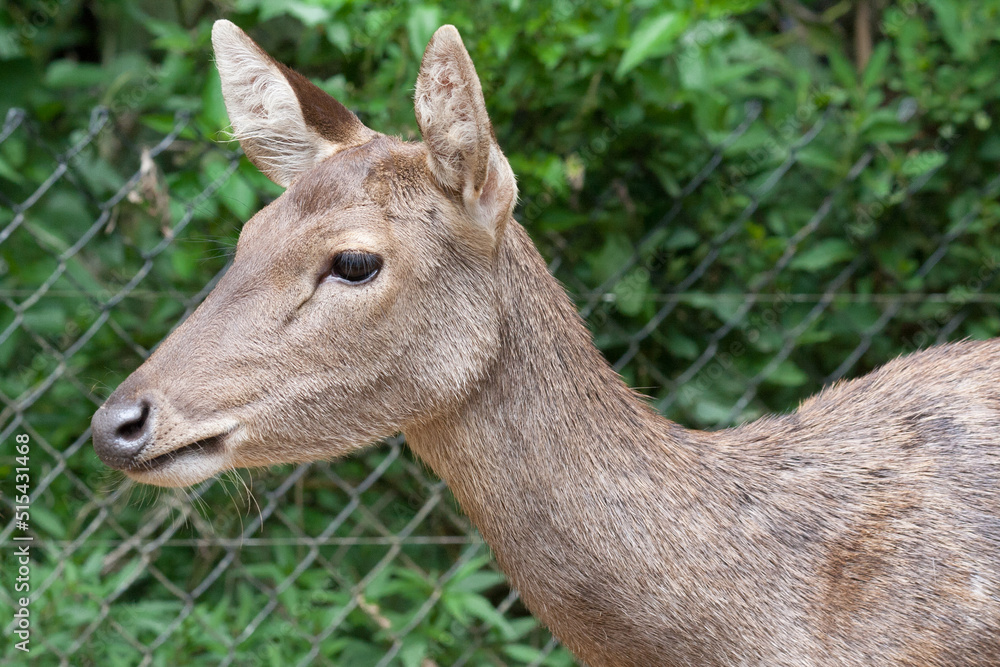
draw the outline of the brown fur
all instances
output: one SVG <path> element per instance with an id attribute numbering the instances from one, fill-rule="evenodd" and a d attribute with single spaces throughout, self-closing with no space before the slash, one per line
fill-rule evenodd
<path id="1" fill-rule="evenodd" d="M 713 433 L 689 431 L 656 415 L 603 360 L 563 289 L 550 275 L 524 229 L 509 216 L 517 192 L 488 122 L 474 70 L 454 28 L 444 27 L 430 44 L 416 89 L 423 145 L 373 134 L 362 146 L 346 145 L 298 175 L 285 194 L 246 223 L 232 268 L 198 310 L 111 397 L 94 418 L 95 447 L 103 459 L 141 481 L 165 485 L 190 484 L 226 468 L 332 458 L 401 430 L 414 451 L 447 482 L 533 613 L 590 667 L 669 665 L 917 665 L 921 666 L 1000 665 L 1000 341 L 964 342 L 933 348 L 894 361 L 866 377 L 828 388 L 792 413 Z M 332 256 L 345 248 L 376 252 L 384 258 L 383 272 L 363 287 L 322 280 Z M 142 402 L 151 407 L 141 450 L 125 453 L 115 435 L 122 409 Z M 203 452 L 187 450 L 157 469 L 143 469 L 144 462 L 215 435 L 221 444 Z"/>

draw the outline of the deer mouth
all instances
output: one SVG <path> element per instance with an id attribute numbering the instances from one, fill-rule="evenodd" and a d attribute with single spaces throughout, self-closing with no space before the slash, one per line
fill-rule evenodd
<path id="1" fill-rule="evenodd" d="M 155 456 L 144 460 L 138 455 L 126 466 L 119 467 L 128 477 L 137 482 L 164 487 L 185 487 L 207 480 L 223 470 L 230 468 L 234 433 L 238 428 L 239 424 L 230 424 L 225 430 L 214 435 L 198 439 Z"/>
<path id="2" fill-rule="evenodd" d="M 239 440 L 240 421 L 225 417 L 189 426 L 165 409 L 150 412 L 143 421 L 148 423 L 134 442 L 129 440 L 130 431 L 120 426 L 108 437 L 107 424 L 99 420 L 95 440 L 95 446 L 105 463 L 119 470 L 136 482 L 164 487 L 185 487 L 201 482 L 232 466 L 231 458 Z M 178 431 L 198 428 L 186 438 L 178 437 Z M 133 421 L 141 419 L 142 415 L 136 415 L 134 410 L 125 414 L 125 418 L 134 417 Z M 108 420 L 114 426 L 116 416 L 113 412 Z M 139 450 L 133 453 L 128 451 L 129 445 Z M 130 426 L 131 422 L 126 421 L 124 427 Z"/>
<path id="3" fill-rule="evenodd" d="M 224 450 L 224 442 L 233 429 L 225 432 L 201 439 L 147 460 L 135 462 L 127 468 L 126 473 L 143 473 L 154 472 L 165 468 L 175 462 L 204 457 L 213 457 L 222 454 Z"/>

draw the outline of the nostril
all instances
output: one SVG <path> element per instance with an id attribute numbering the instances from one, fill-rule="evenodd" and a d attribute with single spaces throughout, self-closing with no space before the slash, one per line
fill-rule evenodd
<path id="1" fill-rule="evenodd" d="M 96 453 L 109 466 L 120 469 L 125 469 L 129 467 L 138 453 L 151 443 L 155 436 L 158 408 L 155 399 L 144 397 L 137 400 L 120 400 L 113 397 L 95 413 L 92 423 L 93 440 Z"/>
<path id="2" fill-rule="evenodd" d="M 147 401 L 143 401 L 139 406 L 136 406 L 138 414 L 134 416 L 130 414 L 123 415 L 123 420 L 119 425 L 115 431 L 116 436 L 123 440 L 131 441 L 143 436 L 146 430 L 146 426 L 150 412 L 150 406 Z"/>

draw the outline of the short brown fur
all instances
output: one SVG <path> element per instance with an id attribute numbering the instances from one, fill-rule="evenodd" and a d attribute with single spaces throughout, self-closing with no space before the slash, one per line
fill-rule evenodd
<path id="1" fill-rule="evenodd" d="M 851 666 L 855 665 L 1000 666 L 1000 341 L 965 342 L 936 347 L 894 361 L 862 379 L 836 384 L 804 403 L 797 412 L 714 433 L 687 430 L 662 418 L 620 380 L 594 347 L 583 323 L 521 226 L 510 217 L 517 188 L 493 136 L 475 72 L 454 27 L 439 29 L 426 53 L 416 93 L 423 144 L 408 143 L 373 133 L 361 146 L 349 141 L 298 172 L 287 192 L 246 224 L 233 266 L 206 300 L 109 399 L 94 417 L 94 446 L 104 460 L 142 482 L 187 485 L 227 468 L 332 458 L 402 430 L 413 450 L 447 482 L 533 613 L 590 667 L 670 665 Z M 384 269 L 367 284 L 353 285 L 328 279 L 331 256 L 358 249 L 381 255 Z M 309 125 L 321 137 L 365 136 L 324 126 L 311 84 L 287 74 Z M 215 34 L 217 59 L 247 57 L 246 37 L 223 21 Z M 121 439 L 121 424 L 138 425 L 141 441 Z M 230 94 L 249 96 L 241 108 L 254 108 L 253 91 L 233 86 Z M 203 451 L 182 448 L 194 442 L 217 443 Z"/>

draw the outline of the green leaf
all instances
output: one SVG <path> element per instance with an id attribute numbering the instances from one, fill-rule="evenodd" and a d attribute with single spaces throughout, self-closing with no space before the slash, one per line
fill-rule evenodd
<path id="1" fill-rule="evenodd" d="M 201 100 L 201 114 L 210 132 L 217 132 L 231 126 L 221 90 L 221 83 L 217 69 L 213 67 L 206 75 L 206 82 L 202 89 Z"/>
<path id="2" fill-rule="evenodd" d="M 692 247 L 696 245 L 700 242 L 700 236 L 692 229 L 685 227 L 678 227 L 673 232 L 665 243 L 666 248 L 672 250 L 677 250 Z"/>
<path id="3" fill-rule="evenodd" d="M 461 597 L 461 604 L 467 613 L 497 628 L 501 631 L 505 638 L 512 638 L 515 634 L 514 628 L 509 623 L 505 617 L 485 598 L 477 594 L 466 594 Z"/>
<path id="4" fill-rule="evenodd" d="M 403 640 L 403 644 L 398 654 L 399 659 L 402 663 L 404 667 L 421 667 L 428 652 L 428 643 L 427 639 L 416 634 L 409 634 Z"/>
<path id="5" fill-rule="evenodd" d="M 145 28 L 155 35 L 154 45 L 159 48 L 184 52 L 191 50 L 194 46 L 191 32 L 185 29 L 173 21 L 165 21 L 153 18 L 143 13 L 141 19 Z"/>
<path id="6" fill-rule="evenodd" d="M 857 79 L 853 63 L 848 59 L 836 48 L 833 48 L 827 53 L 832 71 L 838 83 L 845 88 L 849 89 L 854 89 L 857 85 Z"/>
<path id="7" fill-rule="evenodd" d="M 44 80 L 44 84 L 53 88 L 71 88 L 90 87 L 107 82 L 110 77 L 110 73 L 99 65 L 88 63 L 81 63 L 69 60 L 57 60 L 49 65 Z"/>
<path id="8" fill-rule="evenodd" d="M 853 246 L 844 239 L 834 238 L 824 240 L 797 255 L 790 263 L 791 268 L 800 270 L 815 271 L 847 260 L 853 257 L 856 252 Z"/>
<path id="9" fill-rule="evenodd" d="M 16 170 L 6 161 L 2 155 L 0 155 L 0 178 L 5 178 L 17 184 L 20 184 L 24 182 L 22 174 Z"/>
<path id="10" fill-rule="evenodd" d="M 145 564 L 140 560 L 131 560 L 120 571 L 106 578 L 102 583 L 102 588 L 109 594 L 114 591 L 120 590 L 132 585 L 136 580 L 148 575 Z"/>
<path id="11" fill-rule="evenodd" d="M 970 58 L 974 53 L 973 47 L 975 42 L 970 39 L 960 14 L 965 8 L 962 3 L 957 3 L 952 0 L 929 0 L 928 3 L 934 11 L 942 34 L 955 53 L 957 57 L 964 59 Z"/>
<path id="12" fill-rule="evenodd" d="M 677 37 L 683 32 L 689 21 L 688 15 L 677 12 L 668 12 L 644 19 L 632 35 L 629 45 L 624 52 L 614 76 L 619 79 L 641 63 L 651 58 L 665 55 L 671 52 L 677 43 Z"/>
<path id="13" fill-rule="evenodd" d="M 353 42 L 349 28 L 346 24 L 339 22 L 330 22 L 326 28 L 326 35 L 329 42 L 340 49 L 341 52 L 346 54 L 351 52 Z"/>
<path id="14" fill-rule="evenodd" d="M 841 168 L 836 156 L 829 151 L 828 147 L 811 144 L 799 150 L 796 154 L 796 158 L 801 164 L 823 170 L 835 174 L 839 172 Z"/>
<path id="15" fill-rule="evenodd" d="M 917 132 L 916 124 L 910 125 L 902 123 L 896 110 L 887 108 L 882 108 L 873 112 L 865 118 L 861 125 L 861 139 L 871 142 L 877 142 L 896 143 L 910 140 Z"/>
<path id="16" fill-rule="evenodd" d="M 432 36 L 441 23 L 440 8 L 436 6 L 420 5 L 413 8 L 406 22 L 406 26 L 411 52 L 417 57 L 421 56 Z"/>
<path id="17" fill-rule="evenodd" d="M 600 252 L 591 254 L 589 262 L 593 271 L 595 280 L 602 282 L 612 275 L 627 262 L 634 252 L 634 248 L 628 237 L 620 233 L 614 233 L 608 235 Z"/>
<path id="18" fill-rule="evenodd" d="M 237 170 L 219 189 L 217 195 L 221 200 L 224 206 L 234 214 L 239 220 L 244 221 L 250 218 L 256 210 L 257 204 L 256 194 L 245 179 Z"/>
<path id="19" fill-rule="evenodd" d="M 23 317 L 24 325 L 31 331 L 37 333 L 55 335 L 63 332 L 66 322 L 66 311 L 58 304 L 47 302 L 41 302 L 25 312 Z"/>
<path id="20" fill-rule="evenodd" d="M 650 291 L 649 273 L 645 268 L 638 267 L 628 272 L 612 289 L 615 296 L 615 302 L 619 310 L 624 314 L 630 316 L 638 315 L 647 301 L 647 297 Z"/>
<path id="21" fill-rule="evenodd" d="M 700 349 L 695 341 L 675 330 L 670 330 L 666 332 L 666 346 L 671 354 L 682 359 L 694 360 L 700 352 Z"/>
<path id="22" fill-rule="evenodd" d="M 489 570 L 473 573 L 450 585 L 449 589 L 458 591 L 479 593 L 483 591 L 503 583 L 505 579 L 502 574 Z"/>
<path id="23" fill-rule="evenodd" d="M 703 425 L 718 424 L 723 424 L 728 422 L 732 406 L 728 401 L 724 403 L 703 396 L 699 396 L 695 402 L 694 409 L 695 418 Z"/>
<path id="24" fill-rule="evenodd" d="M 508 639 L 520 639 L 539 626 L 538 620 L 531 616 L 526 616 L 509 620 L 509 623 L 513 631 L 513 635 Z"/>
<path id="25" fill-rule="evenodd" d="M 911 177 L 921 176 L 937 169 L 947 162 L 948 157 L 945 153 L 934 150 L 929 151 L 924 151 L 907 157 L 901 168 L 901 174 Z"/>
<path id="26" fill-rule="evenodd" d="M 786 359 L 776 367 L 766 379 L 768 383 L 784 386 L 794 387 L 803 385 L 809 381 L 809 376 L 800 369 L 792 362 Z"/>
<path id="27" fill-rule="evenodd" d="M 710 2 L 701 3 L 702 7 L 707 11 L 709 16 L 716 17 L 723 17 L 727 18 L 733 15 L 749 12 L 758 6 L 764 4 L 765 0 L 713 0 Z"/>
<path id="28" fill-rule="evenodd" d="M 297 18 L 306 26 L 312 27 L 326 23 L 330 17 L 330 13 L 327 8 L 319 6 L 315 3 L 311 2 L 289 2 L 287 6 L 287 13 Z"/>
<path id="29" fill-rule="evenodd" d="M 65 521 L 49 510 L 36 503 L 30 510 L 31 520 L 39 528 L 50 536 L 60 539 L 66 538 L 66 525 Z"/>
<path id="30" fill-rule="evenodd" d="M 864 90 L 867 90 L 882 82 L 885 69 L 892 51 L 891 43 L 887 42 L 881 42 L 874 50 L 866 66 L 862 76 L 861 85 Z"/>
<path id="31" fill-rule="evenodd" d="M 509 644 L 502 649 L 505 655 L 514 660 L 528 664 L 537 664 L 544 658 L 544 654 L 538 649 L 529 645 L 523 644 Z"/>

